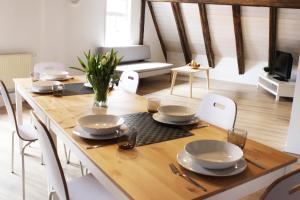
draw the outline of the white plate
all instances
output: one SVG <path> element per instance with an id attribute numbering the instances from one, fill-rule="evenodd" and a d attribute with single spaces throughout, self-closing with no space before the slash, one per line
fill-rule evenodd
<path id="1" fill-rule="evenodd" d="M 54 84 L 58 84 L 61 82 L 55 81 L 37 81 L 32 83 L 32 87 L 31 88 L 32 92 L 37 93 L 48 93 L 52 92 L 52 87 Z"/>
<path id="2" fill-rule="evenodd" d="M 84 86 L 88 88 L 92 88 L 92 86 L 89 82 L 85 82 L 84 85 Z"/>
<path id="3" fill-rule="evenodd" d="M 183 149 L 182 151 L 177 154 L 177 162 L 183 167 L 191 171 L 204 175 L 210 176 L 223 177 L 236 175 L 241 173 L 247 168 L 247 164 L 245 160 L 243 159 L 239 160 L 236 164 L 236 166 L 230 168 L 219 170 L 207 169 L 203 167 L 197 162 L 192 159 Z"/>
<path id="4" fill-rule="evenodd" d="M 187 125 L 191 125 L 199 122 L 200 120 L 196 117 L 195 116 L 192 120 L 183 122 L 176 122 L 170 121 L 165 118 L 158 113 L 154 113 L 156 114 L 152 114 L 154 115 L 152 116 L 155 121 L 166 124 L 173 125 L 182 125 L 180 126 Z"/>
<path id="5" fill-rule="evenodd" d="M 80 117 L 77 122 L 80 127 L 87 132 L 94 135 L 105 135 L 113 133 L 117 130 L 121 129 L 120 128 L 124 123 L 124 119 L 118 116 L 114 115 L 88 115 L 86 116 Z"/>
<path id="6" fill-rule="evenodd" d="M 119 137 L 119 133 L 118 132 L 112 133 L 114 134 L 104 135 L 94 135 L 90 134 L 82 129 L 80 126 L 76 126 L 73 131 L 74 134 L 80 137 L 85 139 L 98 140 L 105 140 L 114 139 Z"/>
<path id="7" fill-rule="evenodd" d="M 192 109 L 186 106 L 172 105 L 163 105 L 165 106 L 160 106 L 158 109 L 159 114 L 169 121 L 177 122 L 181 122 L 190 121 L 195 117 L 195 111 Z"/>
<path id="8" fill-rule="evenodd" d="M 42 80 L 57 81 L 64 81 L 74 78 L 72 76 L 68 75 L 64 77 L 56 77 L 46 76 L 47 75 L 43 76 L 39 79 Z"/>
<path id="9" fill-rule="evenodd" d="M 186 144 L 184 148 L 185 152 L 192 158 L 202 166 L 209 169 L 223 169 L 227 168 L 232 167 L 236 164 L 236 162 L 242 158 L 243 158 L 243 152 L 240 147 L 234 144 L 228 143 L 230 142 L 215 140 L 196 140 Z"/>
<path id="10" fill-rule="evenodd" d="M 33 88 L 32 87 L 31 92 L 39 94 L 46 94 L 53 93 L 53 91 L 51 90 L 40 90 Z"/>

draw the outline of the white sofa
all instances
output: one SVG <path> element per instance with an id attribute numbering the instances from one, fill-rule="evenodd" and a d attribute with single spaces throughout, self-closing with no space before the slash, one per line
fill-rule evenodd
<path id="1" fill-rule="evenodd" d="M 117 71 L 122 72 L 128 70 L 134 71 L 138 73 L 140 78 L 144 78 L 158 75 L 170 73 L 173 66 L 173 64 L 156 62 L 146 61 L 151 58 L 151 55 L 149 46 L 145 45 L 131 45 L 133 46 L 111 47 L 101 47 L 98 49 L 99 53 L 110 51 L 112 48 L 115 49 L 120 57 L 123 57 L 120 65 L 118 66 L 117 67 Z"/>

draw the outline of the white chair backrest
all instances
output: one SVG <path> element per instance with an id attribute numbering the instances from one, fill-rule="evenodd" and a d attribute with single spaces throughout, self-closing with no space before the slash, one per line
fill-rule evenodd
<path id="1" fill-rule="evenodd" d="M 62 63 L 56 62 L 45 62 L 41 63 L 38 63 L 34 65 L 34 73 L 42 73 L 48 70 L 53 70 L 64 71 L 66 70 L 66 66 Z"/>
<path id="2" fill-rule="evenodd" d="M 234 128 L 234 127 L 236 116 L 237 109 L 236 104 L 234 101 L 226 97 L 210 93 L 206 95 L 203 99 L 197 112 L 197 116 L 202 120 L 207 122 L 211 124 L 227 130 Z"/>
<path id="3" fill-rule="evenodd" d="M 55 191 L 60 200 L 69 200 L 69 195 L 66 181 L 62 167 L 60 162 L 58 156 L 54 143 L 49 132 L 44 124 L 39 120 L 37 116 L 33 113 L 32 116 L 34 124 L 38 132 L 40 145 L 45 163 L 45 165 L 49 181 L 51 185 Z"/>
<path id="4" fill-rule="evenodd" d="M 138 86 L 139 82 L 139 76 L 137 72 L 131 71 L 124 71 L 121 75 L 119 83 L 119 87 L 120 87 L 125 90 L 132 93 L 136 93 L 137 91 Z"/>
<path id="5" fill-rule="evenodd" d="M 297 170 L 292 172 L 278 179 L 269 186 L 261 197 L 260 199 L 263 200 L 299 200 L 300 198 L 300 169 Z"/>
<path id="6" fill-rule="evenodd" d="M 13 108 L 11 100 L 9 96 L 9 94 L 5 85 L 3 81 L 0 80 L 0 92 L 5 106 L 10 120 L 15 126 L 17 133 L 19 133 L 18 130 L 16 119 L 15 113 Z"/>

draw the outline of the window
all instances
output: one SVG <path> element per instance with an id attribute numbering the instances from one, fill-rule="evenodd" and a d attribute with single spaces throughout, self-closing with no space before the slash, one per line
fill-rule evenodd
<path id="1" fill-rule="evenodd" d="M 130 42 L 130 29 L 131 25 L 130 21 L 131 15 L 130 16 L 131 8 L 131 0 L 107 0 L 106 22 L 105 39 L 105 44 L 108 46 L 112 46 L 117 45 L 115 46 L 128 45 Z"/>

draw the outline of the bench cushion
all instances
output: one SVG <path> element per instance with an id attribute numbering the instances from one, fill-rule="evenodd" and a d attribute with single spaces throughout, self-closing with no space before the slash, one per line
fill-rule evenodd
<path id="1" fill-rule="evenodd" d="M 117 71 L 124 71 L 129 70 L 134 71 L 138 73 L 141 73 L 146 72 L 159 70 L 166 69 L 171 69 L 173 66 L 173 64 L 165 63 L 154 62 L 150 62 L 144 61 L 146 62 L 140 62 L 134 63 L 122 64 L 118 66 L 117 67 Z"/>

